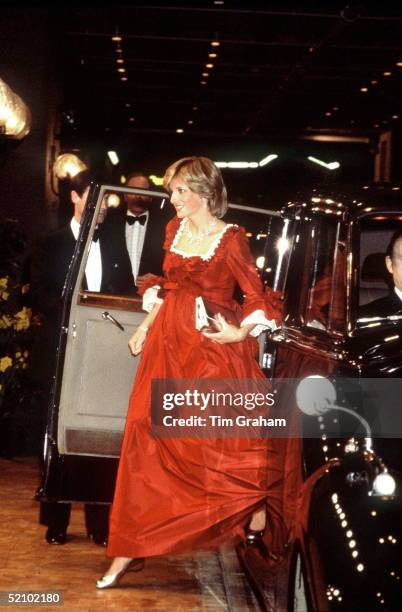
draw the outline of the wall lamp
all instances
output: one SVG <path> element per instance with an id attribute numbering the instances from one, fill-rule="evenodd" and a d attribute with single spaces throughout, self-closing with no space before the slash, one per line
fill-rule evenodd
<path id="1" fill-rule="evenodd" d="M 18 140 L 22 139 L 30 132 L 31 124 L 31 114 L 29 108 L 17 94 L 13 92 L 9 86 L 0 78 L 0 136 L 3 136 Z"/>

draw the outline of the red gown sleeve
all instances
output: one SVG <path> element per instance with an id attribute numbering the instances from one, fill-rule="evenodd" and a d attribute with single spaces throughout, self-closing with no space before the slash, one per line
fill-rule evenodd
<path id="1" fill-rule="evenodd" d="M 244 297 L 244 301 L 242 306 L 243 316 L 242 324 L 256 322 L 259 329 L 258 332 L 262 331 L 260 324 L 265 327 L 275 328 L 280 324 L 283 307 L 280 292 L 276 292 L 268 287 L 264 288 L 257 271 L 253 257 L 251 253 L 248 240 L 244 228 L 240 227 L 228 244 L 227 264 L 231 272 L 241 288 Z"/>

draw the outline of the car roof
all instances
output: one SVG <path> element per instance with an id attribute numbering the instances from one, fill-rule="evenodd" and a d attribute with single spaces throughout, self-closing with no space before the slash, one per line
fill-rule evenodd
<path id="1" fill-rule="evenodd" d="M 340 216 L 347 212 L 349 218 L 359 219 L 366 217 L 374 218 L 379 214 L 402 220 L 402 186 L 398 184 L 376 185 L 367 184 L 360 187 L 338 187 L 330 186 L 317 187 L 300 193 L 282 208 L 283 215 L 293 217 L 308 213 L 313 215 Z"/>

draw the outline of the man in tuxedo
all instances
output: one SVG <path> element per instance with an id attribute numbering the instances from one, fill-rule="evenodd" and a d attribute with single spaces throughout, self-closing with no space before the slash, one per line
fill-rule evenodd
<path id="1" fill-rule="evenodd" d="M 402 314 L 402 230 L 397 230 L 392 237 L 386 252 L 385 263 L 388 271 L 392 276 L 394 287 L 392 291 L 386 296 L 375 300 L 359 308 L 359 318 L 378 317 L 385 317 L 391 315 Z"/>
<path id="2" fill-rule="evenodd" d="M 41 252 L 38 258 L 41 276 L 38 280 L 38 285 L 46 297 L 59 302 L 61 292 L 79 233 L 81 220 L 84 210 L 92 178 L 88 170 L 84 170 L 71 179 L 69 188 L 71 201 L 74 207 L 74 214 L 69 224 L 48 235 L 38 248 Z M 97 224 L 87 262 L 83 286 L 83 290 L 112 294 L 126 294 L 132 291 L 134 286 L 134 281 L 127 255 L 119 240 L 115 239 L 103 230 L 107 211 L 107 205 L 103 202 L 98 217 Z"/>
<path id="3" fill-rule="evenodd" d="M 36 347 L 37 358 L 34 362 L 36 374 L 44 390 L 43 397 L 44 414 L 48 404 L 48 390 L 51 386 L 54 362 L 51 356 L 55 356 L 60 318 L 61 295 L 70 262 L 73 255 L 92 178 L 89 170 L 84 170 L 71 179 L 69 187 L 70 198 L 74 208 L 74 214 L 68 225 L 50 234 L 41 242 L 33 259 L 32 276 L 33 302 L 43 318 L 42 332 Z M 85 271 L 84 290 L 107 293 L 124 294 L 130 291 L 134 285 L 131 271 L 126 254 L 120 243 L 103 234 L 101 229 L 107 212 L 106 204 L 102 204 L 98 217 L 98 225 L 91 245 Z M 42 502 L 40 513 L 40 523 L 47 526 L 46 539 L 51 544 L 64 544 L 71 511 L 71 504 Z M 98 544 L 104 545 L 107 540 L 109 506 L 86 504 L 85 509 L 86 524 L 88 536 Z M 51 355 L 49 359 L 43 360 L 43 354 Z"/>
<path id="4" fill-rule="evenodd" d="M 121 209 L 110 215 L 105 226 L 105 233 L 114 236 L 114 240 L 120 240 L 124 246 L 136 287 L 140 289 L 142 285 L 154 276 L 161 275 L 164 255 L 163 248 L 165 228 L 169 217 L 164 209 L 160 210 L 159 201 L 155 202 L 152 197 L 145 195 L 124 194 L 124 204 Z M 136 172 L 128 176 L 126 185 L 133 188 L 152 189 L 149 179 L 142 173 Z M 135 291 L 128 293 L 134 295 Z"/>

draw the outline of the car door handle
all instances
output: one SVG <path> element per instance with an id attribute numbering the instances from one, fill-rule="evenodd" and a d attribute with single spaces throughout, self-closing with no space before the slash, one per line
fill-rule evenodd
<path id="1" fill-rule="evenodd" d="M 108 320 L 118 327 L 121 331 L 124 331 L 124 328 L 109 312 L 105 311 L 102 313 L 102 317 L 104 320 Z"/>

